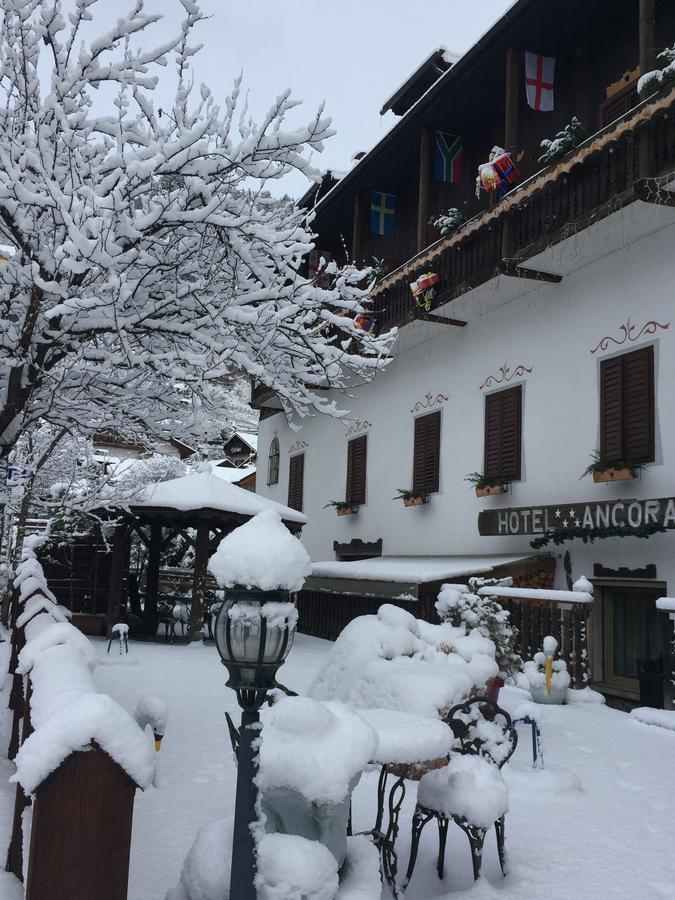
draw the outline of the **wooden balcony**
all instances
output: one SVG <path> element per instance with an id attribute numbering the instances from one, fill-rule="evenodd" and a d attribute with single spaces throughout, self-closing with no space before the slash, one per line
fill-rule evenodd
<path id="1" fill-rule="evenodd" d="M 458 230 L 427 248 L 385 278 L 373 292 L 373 309 L 384 329 L 425 318 L 443 322 L 433 311 L 499 275 L 559 282 L 560 276 L 553 272 L 539 271 L 526 262 L 548 247 L 557 244 L 637 200 L 675 206 L 675 194 L 666 188 L 675 178 L 675 88 L 642 103 L 553 165 L 542 170 L 510 193 L 492 209 L 472 219 Z M 440 287 L 426 315 L 414 303 L 409 286 L 420 274 L 430 271 L 441 275 Z M 447 324 L 466 324 L 449 319 Z"/>

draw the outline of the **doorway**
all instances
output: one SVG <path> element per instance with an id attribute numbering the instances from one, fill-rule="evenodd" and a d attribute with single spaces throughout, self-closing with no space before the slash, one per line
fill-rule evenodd
<path id="1" fill-rule="evenodd" d="M 638 660 L 657 660 L 663 658 L 666 642 L 663 619 L 656 609 L 655 602 L 663 594 L 662 590 L 638 586 L 623 585 L 619 587 L 603 587 L 604 681 L 607 685 L 635 695 L 639 694 L 638 671 Z"/>

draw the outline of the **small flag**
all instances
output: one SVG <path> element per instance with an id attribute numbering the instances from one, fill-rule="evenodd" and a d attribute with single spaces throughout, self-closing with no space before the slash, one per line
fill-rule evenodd
<path id="1" fill-rule="evenodd" d="M 394 225 L 396 196 L 390 194 L 378 192 L 371 192 L 370 219 L 370 229 L 371 233 L 380 235 L 389 236 L 394 234 Z"/>
<path id="2" fill-rule="evenodd" d="M 455 184 L 460 183 L 463 158 L 463 143 L 461 137 L 440 131 L 436 131 L 435 148 L 434 172 L 436 180 Z"/>
<path id="3" fill-rule="evenodd" d="M 530 52 L 525 52 L 526 84 L 526 92 L 528 105 L 538 111 L 552 111 L 554 107 L 554 74 L 556 61 L 554 57 L 546 57 Z"/>

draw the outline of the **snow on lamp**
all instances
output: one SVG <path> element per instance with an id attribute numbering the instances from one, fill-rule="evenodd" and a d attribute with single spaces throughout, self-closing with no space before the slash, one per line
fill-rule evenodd
<path id="1" fill-rule="evenodd" d="M 226 536 L 209 562 L 209 568 L 221 587 L 226 589 L 225 599 L 217 615 L 214 629 L 216 645 L 222 661 L 228 669 L 228 686 L 236 691 L 242 714 L 237 753 L 237 781 L 229 896 L 241 900 L 255 900 L 256 849 L 251 826 L 257 819 L 256 741 L 260 739 L 259 711 L 268 690 L 276 686 L 275 676 L 291 648 L 298 616 L 295 606 L 288 599 L 288 593 L 300 590 L 311 568 L 310 558 L 299 540 L 291 534 L 274 510 L 265 510 Z"/>

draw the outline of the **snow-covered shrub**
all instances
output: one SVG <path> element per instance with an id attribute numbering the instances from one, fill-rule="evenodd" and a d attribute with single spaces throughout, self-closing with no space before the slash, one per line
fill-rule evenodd
<path id="1" fill-rule="evenodd" d="M 545 151 L 539 159 L 539 163 L 549 164 L 554 162 L 561 158 L 580 144 L 587 138 L 587 132 L 585 127 L 575 116 L 561 131 L 557 133 L 554 139 L 546 139 L 542 140 L 540 146 Z"/>
<path id="2" fill-rule="evenodd" d="M 510 613 L 503 608 L 495 597 L 480 595 L 467 590 L 458 590 L 456 586 L 443 585 L 435 605 L 440 619 L 456 628 L 464 627 L 468 635 L 475 632 L 492 641 L 495 647 L 495 658 L 501 678 L 513 677 L 522 667 L 522 660 L 516 649 L 518 631 L 510 622 Z M 472 579 L 472 587 L 476 590 L 487 582 L 483 579 Z"/>
<path id="3" fill-rule="evenodd" d="M 256 880 L 258 900 L 334 900 L 338 890 L 338 876 L 336 859 L 323 844 L 296 835 L 282 834 L 266 834 L 260 840 L 257 850 L 258 874 Z"/>
<path id="4" fill-rule="evenodd" d="M 376 614 L 358 617 L 348 624 L 335 642 L 309 690 L 310 696 L 323 700 L 340 700 L 353 706 L 369 708 L 384 708 L 435 716 L 446 711 L 497 674 L 494 643 L 485 635 L 478 633 L 468 634 L 466 626 L 454 627 L 449 624 L 433 625 L 419 620 L 404 610 L 385 603 Z"/>
<path id="5" fill-rule="evenodd" d="M 661 87 L 669 84 L 675 80 L 675 43 L 672 48 L 667 48 L 658 54 L 657 58 L 663 61 L 663 68 L 648 72 L 642 75 L 638 82 L 638 91 L 640 95 L 651 90 L 657 90 Z"/>
<path id="6" fill-rule="evenodd" d="M 451 233 L 466 223 L 467 219 L 463 212 L 457 208 L 453 207 L 441 214 L 433 223 L 436 228 L 440 231 L 441 235 L 446 235 Z"/>

